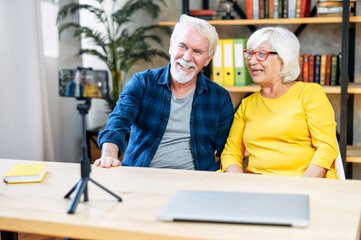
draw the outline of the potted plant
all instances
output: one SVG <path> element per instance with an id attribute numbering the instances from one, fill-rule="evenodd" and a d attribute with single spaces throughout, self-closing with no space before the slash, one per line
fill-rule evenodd
<path id="1" fill-rule="evenodd" d="M 151 47 L 150 40 L 162 45 L 162 40 L 153 30 L 160 30 L 170 36 L 170 29 L 166 27 L 161 27 L 157 25 L 143 26 L 133 29 L 129 29 L 129 25 L 135 13 L 141 10 L 145 11 L 150 17 L 154 18 L 158 17 L 160 10 L 159 4 L 166 5 L 164 0 L 127 0 L 121 8 L 117 8 L 119 5 L 116 0 L 112 0 L 112 10 L 109 14 L 105 9 L 105 0 L 93 0 L 94 4 L 80 4 L 76 2 L 70 3 L 60 8 L 57 16 L 57 20 L 59 35 L 66 29 L 74 29 L 74 37 L 81 37 L 91 40 L 95 48 L 81 48 L 77 54 L 79 56 L 86 54 L 95 56 L 105 63 L 112 74 L 112 89 L 111 94 L 107 100 L 111 111 L 114 107 L 125 84 L 127 74 L 133 65 L 140 60 L 151 61 L 152 57 L 159 56 L 169 60 L 169 56 L 164 52 Z M 86 11 L 95 17 L 100 24 L 102 25 L 103 29 L 99 29 L 87 26 L 83 26 L 75 22 L 71 22 L 61 23 L 69 14 L 76 14 L 80 11 Z"/>

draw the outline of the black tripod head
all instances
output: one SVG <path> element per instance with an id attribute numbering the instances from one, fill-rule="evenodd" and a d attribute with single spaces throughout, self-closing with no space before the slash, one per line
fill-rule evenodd
<path id="1" fill-rule="evenodd" d="M 81 115 L 86 115 L 88 113 L 91 106 L 91 98 L 86 98 L 82 100 L 85 100 L 85 102 L 81 104 L 80 102 L 77 106 L 77 109 Z M 80 100 L 82 99 L 77 99 Z"/>

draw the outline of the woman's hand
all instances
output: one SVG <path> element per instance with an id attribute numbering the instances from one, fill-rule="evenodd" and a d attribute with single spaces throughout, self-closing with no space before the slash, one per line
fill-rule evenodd
<path id="1" fill-rule="evenodd" d="M 303 177 L 312 177 L 323 178 L 327 172 L 327 169 L 321 167 L 313 164 L 310 164 L 302 176 Z"/>
<path id="2" fill-rule="evenodd" d="M 236 165 L 232 165 L 228 167 L 225 171 L 225 172 L 236 173 L 244 173 L 242 168 L 240 166 Z"/>

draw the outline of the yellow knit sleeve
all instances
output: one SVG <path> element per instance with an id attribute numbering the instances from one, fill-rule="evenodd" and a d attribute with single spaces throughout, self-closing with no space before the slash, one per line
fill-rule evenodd
<path id="1" fill-rule="evenodd" d="M 331 165 L 338 155 L 337 141 L 336 136 L 336 125 L 334 113 L 332 106 L 329 101 L 323 89 L 320 85 L 316 84 L 312 84 L 309 91 L 305 91 L 305 96 L 303 96 L 305 111 L 306 118 L 312 141 L 312 143 L 316 148 L 315 153 L 310 163 L 330 170 Z"/>
<path id="2" fill-rule="evenodd" d="M 221 171 L 224 172 L 229 166 L 234 165 L 239 165 L 242 169 L 243 160 L 245 152 L 245 147 L 243 141 L 243 135 L 245 123 L 244 116 L 245 105 L 247 104 L 247 98 L 243 99 L 241 104 L 234 116 L 233 122 L 231 127 L 227 141 L 224 149 L 221 156 Z"/>

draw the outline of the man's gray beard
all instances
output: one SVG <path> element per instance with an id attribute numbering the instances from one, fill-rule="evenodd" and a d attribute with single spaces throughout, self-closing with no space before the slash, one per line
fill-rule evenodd
<path id="1" fill-rule="evenodd" d="M 182 74 L 174 69 L 176 67 L 172 68 L 171 69 L 171 74 L 173 78 L 173 79 L 182 84 L 184 84 L 192 80 L 195 75 L 196 72 L 196 68 L 195 70 L 192 74 L 188 75 L 185 73 L 186 74 Z"/>

